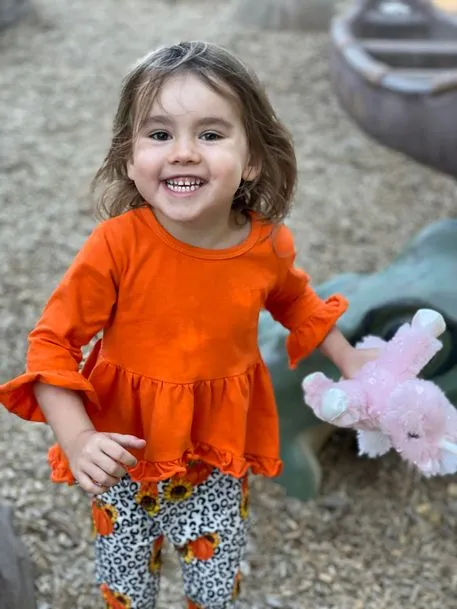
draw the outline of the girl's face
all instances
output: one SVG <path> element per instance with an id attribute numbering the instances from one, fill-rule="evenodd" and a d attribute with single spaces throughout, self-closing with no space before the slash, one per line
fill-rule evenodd
<path id="1" fill-rule="evenodd" d="M 201 227 L 218 225 L 229 220 L 233 197 L 242 180 L 254 179 L 256 172 L 249 165 L 248 143 L 239 108 L 234 101 L 217 93 L 196 76 L 190 73 L 183 73 L 172 77 L 164 84 L 151 109 L 148 120 L 142 125 L 137 138 L 133 144 L 132 157 L 128 165 L 128 177 L 134 181 L 140 194 L 153 208 L 160 222 L 169 229 L 173 226 L 193 225 Z"/>

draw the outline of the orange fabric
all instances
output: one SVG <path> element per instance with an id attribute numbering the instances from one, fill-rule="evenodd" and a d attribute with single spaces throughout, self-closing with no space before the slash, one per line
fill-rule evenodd
<path id="1" fill-rule="evenodd" d="M 33 382 L 40 381 L 78 391 L 97 430 L 134 434 L 147 440 L 146 448 L 135 452 L 139 464 L 129 472 L 134 480 L 160 480 L 185 471 L 188 461 L 203 461 L 239 478 L 251 467 L 252 471 L 272 477 L 280 472 L 278 421 L 272 384 L 257 345 L 258 316 L 264 306 L 291 332 L 287 343 L 292 366 L 316 348 L 348 305 L 342 296 L 334 296 L 324 303 L 310 287 L 307 274 L 293 267 L 294 247 L 290 232 L 284 225 L 276 229 L 253 216 L 250 235 L 242 244 L 223 250 L 209 250 L 180 243 L 163 229 L 149 208 L 134 210 L 100 224 L 86 242 L 51 297 L 35 329 L 30 333 L 26 373 L 0 386 L 0 401 L 15 415 L 33 421 L 45 421 L 33 394 Z M 74 481 L 63 452 L 56 444 L 49 453 L 53 481 Z M 80 372 L 81 347 L 102 329 L 103 335 Z"/>

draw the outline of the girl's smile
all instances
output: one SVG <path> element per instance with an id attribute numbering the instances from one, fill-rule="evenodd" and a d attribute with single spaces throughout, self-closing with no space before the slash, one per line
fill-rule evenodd
<path id="1" fill-rule="evenodd" d="M 198 177 L 194 176 L 175 176 L 177 177 L 168 178 L 162 181 L 163 183 L 168 190 L 175 194 L 184 195 L 190 194 L 200 189 L 206 185 L 206 181 Z"/>

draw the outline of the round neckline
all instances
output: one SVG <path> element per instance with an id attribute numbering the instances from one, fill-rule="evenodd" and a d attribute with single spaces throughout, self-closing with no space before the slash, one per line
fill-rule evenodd
<path id="1" fill-rule="evenodd" d="M 153 211 L 148 205 L 138 209 L 142 214 L 147 223 L 156 235 L 168 246 L 182 253 L 195 258 L 211 259 L 216 260 L 231 258 L 239 256 L 243 254 L 252 248 L 258 239 L 260 228 L 260 223 L 253 212 L 249 215 L 251 224 L 249 234 L 238 244 L 226 248 L 216 249 L 204 248 L 185 243 L 177 239 L 166 230 L 158 221 Z"/>

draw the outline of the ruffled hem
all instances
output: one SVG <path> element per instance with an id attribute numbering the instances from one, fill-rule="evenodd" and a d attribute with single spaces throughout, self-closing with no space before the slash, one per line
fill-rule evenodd
<path id="1" fill-rule="evenodd" d="M 342 295 L 332 295 L 324 302 L 322 307 L 319 308 L 302 323 L 292 330 L 286 341 L 286 346 L 289 359 L 289 364 L 292 369 L 295 369 L 299 361 L 311 354 L 324 340 L 335 324 L 338 319 L 348 308 L 348 302 Z"/>
<path id="2" fill-rule="evenodd" d="M 37 371 L 24 373 L 16 378 L 0 387 L 0 401 L 9 411 L 23 419 L 35 422 L 47 422 L 44 414 L 39 406 L 34 393 L 33 387 L 36 382 L 40 382 L 75 391 L 81 392 L 87 402 L 92 404 L 99 409 L 100 407 L 97 395 L 91 383 L 80 373 L 75 371 L 57 370 L 51 371 Z"/>
<path id="3" fill-rule="evenodd" d="M 185 474 L 189 461 L 201 461 L 213 466 L 222 472 L 238 478 L 243 477 L 249 470 L 254 474 L 272 478 L 278 476 L 282 470 L 282 463 L 280 459 L 247 454 L 241 457 L 203 443 L 201 443 L 185 453 L 182 457 L 174 460 L 154 462 L 143 460 L 138 461 L 137 465 L 128 472 L 133 481 L 155 481 L 166 480 L 177 474 Z M 75 479 L 70 469 L 68 460 L 59 445 L 55 444 L 49 449 L 48 459 L 51 469 L 51 481 L 58 483 L 75 484 Z"/>

